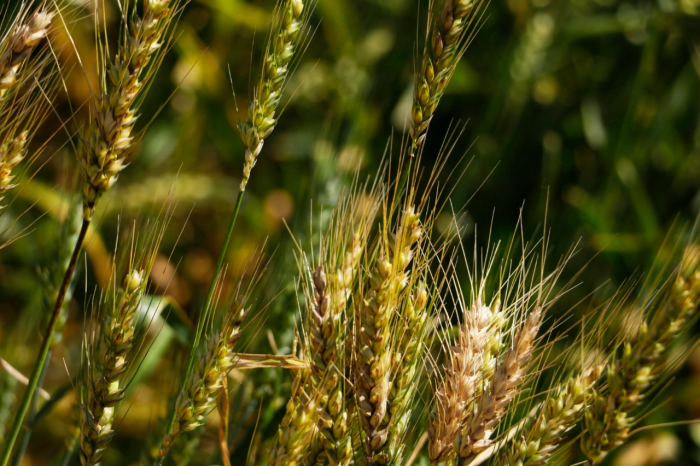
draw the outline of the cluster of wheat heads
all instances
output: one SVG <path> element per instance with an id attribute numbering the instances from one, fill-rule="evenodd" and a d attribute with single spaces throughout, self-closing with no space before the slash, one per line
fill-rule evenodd
<path id="1" fill-rule="evenodd" d="M 636 316 L 610 341 L 583 331 L 571 346 L 551 311 L 570 286 L 559 282 L 571 254 L 549 269 L 547 235 L 536 245 L 512 239 L 500 256 L 491 247 L 468 254 L 461 239 L 460 213 L 454 214 L 454 227 L 439 235 L 433 227 L 449 196 L 438 177 L 452 146 L 448 141 L 434 168 L 426 174 L 420 160 L 429 125 L 459 60 L 474 37 L 484 4 L 473 0 L 431 0 L 423 50 L 417 62 L 412 109 L 396 172 L 387 163 L 366 184 L 356 182 L 339 201 L 315 251 L 297 247 L 301 312 L 293 355 L 286 358 L 241 353 L 239 342 L 256 303 L 252 295 L 265 266 L 254 260 L 253 273 L 225 296 L 226 254 L 250 175 L 280 116 L 280 102 L 308 35 L 314 3 L 309 0 L 279 0 L 274 11 L 258 76 L 240 133 L 245 149 L 239 194 L 206 297 L 192 330 L 182 369 L 177 372 L 155 444 L 145 446 L 149 462 L 187 464 L 193 457 L 186 450 L 215 411 L 219 412 L 221 462 L 233 465 L 227 446 L 229 395 L 233 369 L 281 366 L 291 372 L 291 389 L 280 424 L 267 444 L 266 465 L 400 465 L 414 463 L 419 456 L 432 465 L 540 465 L 553 463 L 562 452 L 577 445 L 592 465 L 627 440 L 650 394 L 686 354 L 673 349 L 697 315 L 700 286 L 699 251 L 692 243 L 664 279 L 644 286 L 640 300 L 618 307 Z M 99 203 L 128 164 L 139 135 L 136 129 L 142 99 L 174 36 L 172 28 L 184 4 L 178 0 L 145 0 L 121 5 L 123 22 L 116 49 L 111 51 L 107 38 L 98 33 L 98 82 L 88 106 L 92 118 L 82 124 L 76 154 L 80 169 L 78 199 L 67 215 L 56 264 L 45 271 L 47 318 L 40 350 L 2 447 L 2 466 L 20 462 L 37 419 L 38 396 L 54 345 L 60 344 L 67 302 L 71 297 L 78 261 Z M 150 308 L 149 276 L 172 210 L 168 204 L 150 225 L 135 224 L 127 238 L 126 253 L 114 259 L 109 281 L 88 303 L 80 372 L 76 378 L 78 431 L 68 439 L 82 465 L 102 465 L 119 426 L 118 415 L 127 390 L 135 379 L 155 314 Z M 0 202 L 15 185 L 13 171 L 26 157 L 28 141 L 42 122 L 56 86 L 44 39 L 61 10 L 53 4 L 22 5 L 0 42 Z"/>

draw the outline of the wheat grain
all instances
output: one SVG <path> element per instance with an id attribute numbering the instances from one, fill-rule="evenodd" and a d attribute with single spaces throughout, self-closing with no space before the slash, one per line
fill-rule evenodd
<path id="1" fill-rule="evenodd" d="M 421 65 L 415 79 L 410 131 L 411 141 L 411 156 L 415 155 L 422 145 L 436 108 L 453 74 L 457 64 L 463 53 L 468 42 L 469 31 L 476 18 L 475 13 L 479 10 L 480 2 L 473 0 L 432 0 L 431 5 L 431 11 Z"/>
<path id="2" fill-rule="evenodd" d="M 123 381 L 131 361 L 131 354 L 135 337 L 136 313 L 145 289 L 145 277 L 144 270 L 132 270 L 124 279 L 123 290 L 117 304 L 108 307 L 102 321 L 99 343 L 96 345 L 95 352 L 90 358 L 95 367 L 90 369 L 95 372 L 95 376 L 88 381 L 81 403 L 80 456 L 83 466 L 90 466 L 100 464 L 102 455 L 114 435 L 113 424 L 116 409 L 123 397 L 125 386 Z"/>
<path id="3" fill-rule="evenodd" d="M 435 392 L 435 406 L 429 428 L 429 455 L 431 464 L 439 464 L 454 457 L 454 441 L 466 420 L 467 412 L 471 407 L 482 381 L 487 380 L 492 374 L 495 360 L 494 353 L 498 352 L 503 319 L 498 302 L 491 306 L 486 306 L 478 299 L 464 315 L 464 324 L 460 326 L 457 344 L 451 350 L 445 371 L 445 377 L 440 388 Z"/>
<path id="4" fill-rule="evenodd" d="M 553 395 L 548 397 L 540 407 L 534 419 L 522 428 L 522 435 L 507 449 L 502 449 L 494 461 L 494 466 L 541 466 L 546 464 L 562 441 L 564 434 L 576 425 L 589 405 L 592 397 L 591 389 L 603 370 L 603 366 L 597 366 L 586 370 L 569 380 L 557 389 Z"/>
<path id="5" fill-rule="evenodd" d="M 12 172 L 13 168 L 25 158 L 28 133 L 26 130 L 19 134 L 19 135 L 0 147 L 0 202 L 3 200 L 7 192 L 17 186 L 11 183 L 14 178 Z"/>
<path id="6" fill-rule="evenodd" d="M 602 461 L 610 451 L 623 444 L 630 435 L 630 430 L 635 420 L 632 414 L 643 402 L 645 394 L 666 366 L 666 356 L 671 345 L 687 326 L 689 321 L 698 310 L 698 301 L 700 297 L 700 273 L 697 269 L 697 258 L 692 258 L 690 269 L 677 274 L 671 283 L 665 298 L 660 301 L 656 312 L 651 321 L 644 321 L 634 339 L 627 337 L 608 366 L 606 378 L 608 394 L 596 389 L 592 408 L 586 412 L 585 421 L 586 429 L 581 441 L 582 449 L 593 465 Z"/>
<path id="7" fill-rule="evenodd" d="M 387 456 L 381 454 L 389 439 L 390 433 L 387 415 L 388 404 L 391 387 L 391 368 L 393 357 L 390 344 L 392 336 L 392 317 L 401 304 L 400 294 L 407 284 L 406 270 L 413 258 L 413 247 L 420 239 L 423 233 L 418 214 L 412 206 L 406 209 L 401 216 L 398 230 L 387 246 L 381 245 L 376 261 L 368 279 L 370 289 L 365 296 L 361 296 L 360 324 L 355 373 L 357 397 L 362 426 L 366 436 L 364 441 L 368 465 L 387 460 Z"/>

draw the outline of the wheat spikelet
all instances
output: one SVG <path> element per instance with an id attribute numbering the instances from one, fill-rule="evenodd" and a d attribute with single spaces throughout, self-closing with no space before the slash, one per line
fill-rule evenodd
<path id="1" fill-rule="evenodd" d="M 100 340 L 97 346 L 93 361 L 96 378 L 90 381 L 81 407 L 80 444 L 81 448 L 80 455 L 81 463 L 85 466 L 99 464 L 103 453 L 114 435 L 113 424 L 116 408 L 122 399 L 125 387 L 123 380 L 131 362 L 130 358 L 135 339 L 136 313 L 145 289 L 145 270 L 132 270 L 124 279 L 123 290 L 117 304 L 109 307 L 102 321 Z"/>
<path id="2" fill-rule="evenodd" d="M 494 353 L 498 352 L 501 328 L 503 319 L 498 301 L 491 306 L 485 306 L 478 298 L 468 311 L 464 313 L 464 323 L 460 326 L 456 345 L 451 348 L 445 371 L 445 377 L 440 388 L 435 392 L 435 406 L 429 428 L 429 455 L 431 464 L 439 464 L 454 457 L 454 442 L 466 419 L 467 413 L 471 407 L 481 385 L 481 381 L 487 379 L 492 375 L 495 361 Z"/>
<path id="3" fill-rule="evenodd" d="M 621 345 L 613 360 L 608 365 L 606 378 L 608 393 L 596 389 L 593 407 L 586 412 L 585 421 L 586 429 L 580 445 L 592 465 L 602 461 L 610 451 L 623 444 L 628 438 L 635 419 L 632 413 L 644 401 L 645 393 L 659 376 L 665 366 L 666 358 L 670 346 L 677 338 L 697 311 L 700 297 L 700 272 L 697 268 L 697 251 L 690 247 L 686 253 L 684 269 L 675 276 L 664 299 L 659 303 L 656 313 L 650 321 L 643 321 L 635 339 L 627 338 Z"/>
<path id="4" fill-rule="evenodd" d="M 275 115 L 284 88 L 290 73 L 290 68 L 303 34 L 304 26 L 309 14 L 308 0 L 306 4 L 303 0 L 281 0 L 277 8 L 263 65 L 263 69 L 254 97 L 249 105 L 247 121 L 241 124 L 239 130 L 246 149 L 240 190 L 244 192 L 252 170 L 262 149 L 265 140 L 273 131 L 277 122 Z"/>
<path id="5" fill-rule="evenodd" d="M 234 366 L 236 357 L 234 347 L 240 338 L 241 334 L 241 326 L 246 313 L 245 307 L 242 299 L 236 298 L 233 302 L 225 318 L 220 331 L 209 338 L 205 351 L 198 361 L 195 373 L 190 374 L 184 389 L 177 396 L 175 404 L 175 418 L 167 433 L 163 437 L 155 464 L 161 464 L 173 445 L 183 433 L 191 431 L 203 425 L 205 418 L 215 407 L 217 397 L 220 396 L 224 387 L 223 380 Z"/>
<path id="6" fill-rule="evenodd" d="M 557 388 L 554 394 L 548 397 L 540 407 L 534 419 L 522 428 L 522 435 L 507 449 L 501 450 L 493 462 L 494 466 L 541 466 L 547 464 L 549 459 L 562 441 L 564 434 L 575 426 L 580 420 L 585 410 L 589 406 L 592 396 L 591 390 L 603 369 L 601 365 L 584 371 Z"/>
<path id="7" fill-rule="evenodd" d="M 364 441 L 368 464 L 386 461 L 387 457 L 381 454 L 387 443 L 390 434 L 387 413 L 391 384 L 391 367 L 393 360 L 391 345 L 392 331 L 392 318 L 401 302 L 399 297 L 406 285 L 406 270 L 413 258 L 413 245 L 421 239 L 423 231 L 419 220 L 419 216 L 411 205 L 402 213 L 398 230 L 387 246 L 381 244 L 377 258 L 369 277 L 369 291 L 362 297 L 359 321 L 361 327 L 358 331 L 359 337 L 356 351 L 355 386 L 362 426 L 366 436 Z"/>
<path id="8" fill-rule="evenodd" d="M 481 6 L 478 0 L 432 0 L 431 9 L 426 36 L 426 41 L 421 64 L 416 76 L 414 91 L 410 130 L 411 142 L 411 156 L 414 156 L 422 145 L 435 110 L 469 41 L 471 26 L 476 20 L 476 14 Z"/>
<path id="9" fill-rule="evenodd" d="M 95 207 L 101 197 L 116 181 L 120 172 L 126 167 L 126 159 L 133 143 L 133 128 L 138 116 L 138 99 L 145 84 L 153 76 L 153 70 L 147 70 L 149 62 L 163 50 L 164 35 L 170 23 L 177 0 L 144 0 L 142 17 L 134 16 L 127 33 L 113 61 L 104 64 L 99 91 L 94 100 L 94 118 L 92 124 L 88 125 L 82 142 L 79 160 L 84 180 L 83 189 L 84 219 L 91 220 Z"/>
<path id="10" fill-rule="evenodd" d="M 6 43 L 2 44 L 3 48 L 0 57 L 0 102 L 8 91 L 20 81 L 18 78 L 22 65 L 26 62 L 32 51 L 47 34 L 49 27 L 55 14 L 45 9 L 41 9 L 30 16 L 28 20 L 25 24 L 20 24 L 8 35 Z"/>
<path id="11" fill-rule="evenodd" d="M 541 307 L 536 307 L 527 317 L 524 323 L 518 330 L 500 365 L 496 369 L 490 381 L 489 386 L 485 388 L 474 408 L 474 412 L 466 422 L 465 427 L 457 439 L 456 451 L 458 455 L 460 465 L 468 464 L 474 456 L 487 448 L 492 443 L 491 436 L 497 427 L 511 401 L 516 396 L 519 387 L 525 376 L 532 353 L 536 336 L 540 327 L 543 315 Z"/>

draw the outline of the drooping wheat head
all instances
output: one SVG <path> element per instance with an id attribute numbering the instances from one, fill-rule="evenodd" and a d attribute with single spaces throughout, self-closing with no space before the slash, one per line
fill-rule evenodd
<path id="1" fill-rule="evenodd" d="M 453 74 L 457 64 L 474 34 L 482 3 L 478 0 L 432 0 L 430 4 L 430 13 L 426 32 L 425 45 L 419 67 L 416 71 L 410 131 L 411 143 L 410 155 L 415 156 L 424 142 L 427 131 L 437 106 Z"/>
<path id="2" fill-rule="evenodd" d="M 636 334 L 627 333 L 611 358 L 606 373 L 606 386 L 596 388 L 593 406 L 586 412 L 584 433 L 581 443 L 582 449 L 592 465 L 601 462 L 610 451 L 623 444 L 629 437 L 635 421 L 634 411 L 641 406 L 646 394 L 663 373 L 667 365 L 671 346 L 697 314 L 700 297 L 700 271 L 698 267 L 698 250 L 694 245 L 686 249 L 681 265 L 665 285 L 664 293 L 655 295 L 643 307 L 654 313 L 642 322 Z"/>
<path id="3" fill-rule="evenodd" d="M 100 83 L 93 99 L 93 120 L 86 127 L 81 146 L 79 157 L 83 179 L 83 193 L 84 219 L 90 220 L 99 199 L 117 180 L 120 173 L 126 166 L 126 161 L 134 142 L 134 126 L 137 119 L 140 102 L 144 90 L 148 85 L 169 42 L 167 32 L 171 23 L 177 14 L 178 0 L 144 0 L 142 16 L 138 16 L 135 12 L 121 42 L 113 60 L 106 56 L 102 57 L 103 62 L 99 69 Z"/>
<path id="4" fill-rule="evenodd" d="M 282 94 L 292 70 L 293 61 L 305 37 L 305 31 L 311 9 L 312 0 L 279 0 L 274 14 L 261 74 L 252 99 L 249 104 L 247 120 L 240 124 L 239 130 L 246 149 L 240 190 L 244 191 L 266 138 L 272 133 L 277 123 L 276 114 Z"/>

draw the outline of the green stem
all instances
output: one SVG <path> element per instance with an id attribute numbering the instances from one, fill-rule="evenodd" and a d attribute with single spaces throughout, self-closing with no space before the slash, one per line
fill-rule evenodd
<path id="1" fill-rule="evenodd" d="M 34 395 L 29 412 L 29 416 L 27 420 L 27 426 L 18 447 L 17 452 L 12 463 L 12 466 L 19 466 L 23 455 L 27 448 L 31 437 L 32 430 L 37 420 L 37 407 L 39 400 L 39 390 L 37 390 Z M 51 352 L 50 350 L 41 370 L 41 373 L 38 384 L 39 389 L 43 386 L 44 381 L 48 367 L 48 362 L 51 358 Z"/>
<path id="2" fill-rule="evenodd" d="M 236 221 L 240 210 L 245 189 L 239 190 L 239 192 L 234 210 L 230 221 L 225 239 L 220 251 L 214 273 L 204 305 L 202 312 L 199 317 L 195 337 L 189 352 L 184 374 L 177 394 L 184 391 L 195 360 L 196 352 L 208 320 L 208 314 L 214 295 L 217 281 L 223 265 Z M 167 429 L 171 430 L 176 416 L 175 410 L 173 410 L 169 421 L 167 425 Z M 158 461 L 154 464 L 160 464 Z"/>
<path id="3" fill-rule="evenodd" d="M 57 298 L 44 338 L 39 354 L 34 366 L 18 410 L 0 457 L 0 466 L 7 466 L 9 462 L 13 448 L 23 424 L 24 419 L 29 409 L 40 378 L 44 364 L 47 360 L 52 340 L 68 287 L 71 281 L 90 222 L 89 220 L 83 220 L 80 232 L 67 269 L 60 287 Z"/>
<path id="4" fill-rule="evenodd" d="M 403 172 L 402 176 L 400 180 L 397 192 L 397 197 L 400 197 L 405 187 L 410 175 L 412 168 L 414 158 L 412 155 L 409 160 L 408 164 Z"/>

